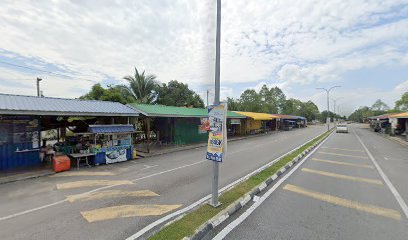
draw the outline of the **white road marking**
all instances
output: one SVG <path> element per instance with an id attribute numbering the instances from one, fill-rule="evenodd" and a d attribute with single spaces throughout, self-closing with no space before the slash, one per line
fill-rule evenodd
<path id="1" fill-rule="evenodd" d="M 403 211 L 407 219 L 408 217 L 408 207 L 407 205 L 397 190 L 383 171 L 371 153 L 361 139 L 354 130 L 354 134 L 357 138 L 363 147 L 379 173 L 390 190 L 396 199 Z"/>
<path id="2" fill-rule="evenodd" d="M 390 160 L 386 157 L 384 157 L 385 160 Z"/>
<path id="3" fill-rule="evenodd" d="M 148 225 L 131 236 L 126 239 L 127 240 L 133 240 L 137 239 L 155 227 L 169 220 L 190 210 L 210 199 L 211 195 L 207 195 L 190 205 L 186 207 L 175 212 L 165 216 Z M 240 178 L 220 189 L 219 192 L 220 194 L 225 191 L 231 188 L 237 184 L 247 179 L 251 176 L 263 170 L 272 165 L 281 158 L 286 155 L 291 153 L 291 152 L 295 151 L 305 144 L 309 143 L 310 142 L 314 139 L 318 137 L 319 136 L 317 136 L 313 138 L 304 143 L 297 147 L 278 157 L 261 167 L 257 169 L 243 177 Z"/>
<path id="4" fill-rule="evenodd" d="M 275 184 L 261 197 L 241 215 L 236 219 L 229 224 L 212 239 L 214 240 L 221 240 L 225 238 L 229 233 L 241 223 L 249 216 L 251 215 L 253 211 L 259 207 L 279 186 L 297 170 L 314 152 L 320 148 L 320 146 L 335 132 L 332 132 L 325 140 L 320 143 L 317 147 L 307 154 L 305 158 L 302 160 L 285 175 Z"/>

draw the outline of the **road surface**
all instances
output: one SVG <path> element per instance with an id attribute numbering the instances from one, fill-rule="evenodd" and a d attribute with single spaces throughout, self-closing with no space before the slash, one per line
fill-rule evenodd
<path id="1" fill-rule="evenodd" d="M 53 176 L 0 185 L 0 239 L 4 240 L 9 239 L 125 239 L 156 220 L 176 210 L 187 206 L 209 194 L 211 190 L 211 175 L 212 163 L 204 160 L 205 148 L 195 149 L 138 160 L 57 174 Z M 323 126 L 310 126 L 305 128 L 231 142 L 228 147 L 228 155 L 226 161 L 220 165 L 220 188 L 258 168 L 273 159 L 285 153 L 322 133 L 327 129 Z M 89 191 L 94 191 L 86 195 L 78 195 Z"/>
<path id="2" fill-rule="evenodd" d="M 356 124 L 348 134 L 335 133 L 318 149 L 284 182 L 270 195 L 246 218 L 242 215 L 225 224 L 212 234 L 213 239 L 352 239 L 399 239 L 403 240 L 408 239 L 408 233 L 407 208 L 403 206 L 408 202 L 408 149 Z M 393 186 L 397 192 L 392 191 Z"/>

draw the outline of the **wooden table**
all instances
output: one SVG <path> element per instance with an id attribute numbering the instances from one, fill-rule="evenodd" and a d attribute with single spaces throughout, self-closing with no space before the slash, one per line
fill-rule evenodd
<path id="1" fill-rule="evenodd" d="M 96 154 L 94 153 L 75 153 L 67 155 L 75 159 L 77 163 L 77 169 L 79 169 L 79 164 L 81 160 L 85 162 L 88 167 L 91 167 L 89 163 L 89 161 L 88 157 L 93 156 Z"/>

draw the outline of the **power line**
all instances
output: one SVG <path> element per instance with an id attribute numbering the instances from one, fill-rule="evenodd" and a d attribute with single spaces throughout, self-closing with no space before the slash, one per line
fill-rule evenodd
<path id="1" fill-rule="evenodd" d="M 20 65 L 12 63 L 5 62 L 0 60 L 0 63 L 7 65 L 16 67 L 23 68 L 35 71 L 46 73 L 54 75 L 66 77 L 71 78 L 75 78 L 91 82 L 98 83 L 97 81 L 89 79 L 79 77 L 75 77 L 59 73 L 57 73 L 49 71 L 38 69 L 30 67 Z"/>

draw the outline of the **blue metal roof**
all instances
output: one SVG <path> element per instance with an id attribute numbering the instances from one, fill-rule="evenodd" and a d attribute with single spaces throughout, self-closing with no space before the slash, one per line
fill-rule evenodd
<path id="1" fill-rule="evenodd" d="M 91 133 L 103 134 L 106 133 L 130 133 L 135 132 L 133 125 L 89 125 L 88 131 Z"/>
<path id="2" fill-rule="evenodd" d="M 69 99 L 44 97 L 0 94 L 0 114 L 21 115 L 42 115 L 65 116 L 138 116 L 139 112 L 127 106 L 117 102 L 89 100 Z"/>

